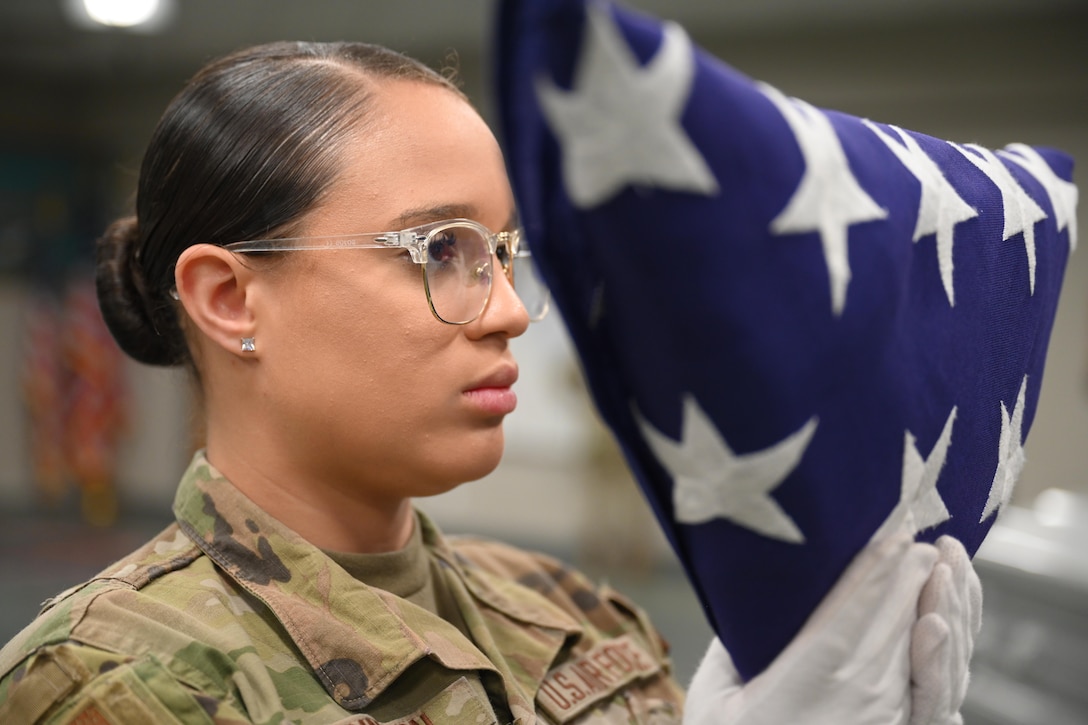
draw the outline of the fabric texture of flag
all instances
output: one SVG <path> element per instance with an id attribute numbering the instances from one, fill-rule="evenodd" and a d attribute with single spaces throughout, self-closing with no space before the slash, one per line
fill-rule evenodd
<path id="1" fill-rule="evenodd" d="M 745 76 L 695 47 L 681 27 L 605 3 L 576 0 L 506 0 L 500 5 L 496 53 L 500 130 L 522 219 L 536 261 L 571 334 L 597 406 L 613 432 L 719 635 L 745 679 L 761 672 L 789 641 L 858 551 L 890 528 L 906 527 L 925 541 L 952 534 L 973 554 L 1009 497 L 1024 462 L 1023 443 L 1035 415 L 1046 352 L 1065 266 L 1077 239 L 1071 158 L 1057 151 L 1014 143 L 999 151 L 947 141 L 809 105 Z"/>

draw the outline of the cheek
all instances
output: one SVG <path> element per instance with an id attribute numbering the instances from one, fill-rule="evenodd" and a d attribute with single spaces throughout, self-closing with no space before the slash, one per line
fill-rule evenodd
<path id="1" fill-rule="evenodd" d="M 310 425 L 335 431 L 342 426 L 367 429 L 381 439 L 406 426 L 416 427 L 443 401 L 442 387 L 452 388 L 453 376 L 442 377 L 454 328 L 436 323 L 427 307 L 420 282 L 418 290 L 411 275 L 328 275 L 321 284 L 301 285 L 284 310 L 275 338 L 284 348 L 275 361 L 277 383 L 292 387 L 287 403 L 295 416 L 305 416 Z"/>
<path id="2" fill-rule="evenodd" d="M 497 464 L 503 448 L 502 427 L 465 416 L 461 390 L 479 374 L 477 355 L 461 328 L 440 323 L 431 315 L 421 287 L 402 277 L 372 275 L 364 284 L 355 279 L 350 286 L 336 275 L 319 285 L 299 289 L 297 295 L 281 306 L 275 333 L 275 348 L 267 351 L 267 373 L 263 382 L 269 411 L 282 427 L 291 446 L 315 468 L 351 481 L 415 481 L 409 495 L 429 495 L 489 473 Z"/>

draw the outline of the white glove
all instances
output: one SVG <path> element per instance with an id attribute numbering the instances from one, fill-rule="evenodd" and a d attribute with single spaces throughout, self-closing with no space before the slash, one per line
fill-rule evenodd
<path id="1" fill-rule="evenodd" d="M 982 597 L 981 583 L 962 544 L 957 540 L 946 536 L 937 540 L 939 559 L 919 599 L 917 623 L 912 634 L 911 655 L 912 696 L 911 725 L 963 725 L 959 711 L 965 698 L 969 679 L 968 665 L 973 652 L 974 640 L 981 626 Z"/>
<path id="2" fill-rule="evenodd" d="M 950 540 L 937 546 L 915 543 L 907 533 L 897 533 L 867 547 L 858 554 L 788 647 L 758 676 L 744 684 L 723 646 L 715 638 L 696 673 L 688 692 L 684 725 L 782 725 L 789 722 L 810 725 L 949 725 L 956 723 L 967 680 L 967 668 L 979 617 L 981 596 L 975 575 L 961 545 Z M 918 699 L 917 717 L 912 718 L 912 699 Z"/>

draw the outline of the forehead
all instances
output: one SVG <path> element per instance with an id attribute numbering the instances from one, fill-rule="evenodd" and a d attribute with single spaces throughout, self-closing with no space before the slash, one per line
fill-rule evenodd
<path id="1" fill-rule="evenodd" d="M 514 211 L 513 199 L 502 156 L 493 134 L 476 111 L 465 100 L 446 88 L 416 81 L 397 81 L 376 82 L 368 115 L 345 144 L 339 176 L 308 224 L 310 234 L 327 234 L 398 229 L 442 218 L 469 217 L 495 230 L 506 228 Z"/>

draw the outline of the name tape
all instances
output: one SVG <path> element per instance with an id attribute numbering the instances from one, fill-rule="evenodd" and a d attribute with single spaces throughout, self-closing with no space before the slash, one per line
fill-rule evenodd
<path id="1" fill-rule="evenodd" d="M 630 634 L 624 636 L 599 643 L 587 652 L 552 669 L 543 681 L 536 698 L 538 706 L 557 722 L 563 722 L 584 712 L 606 697 L 615 693 L 633 681 L 656 674 L 662 667 Z"/>

